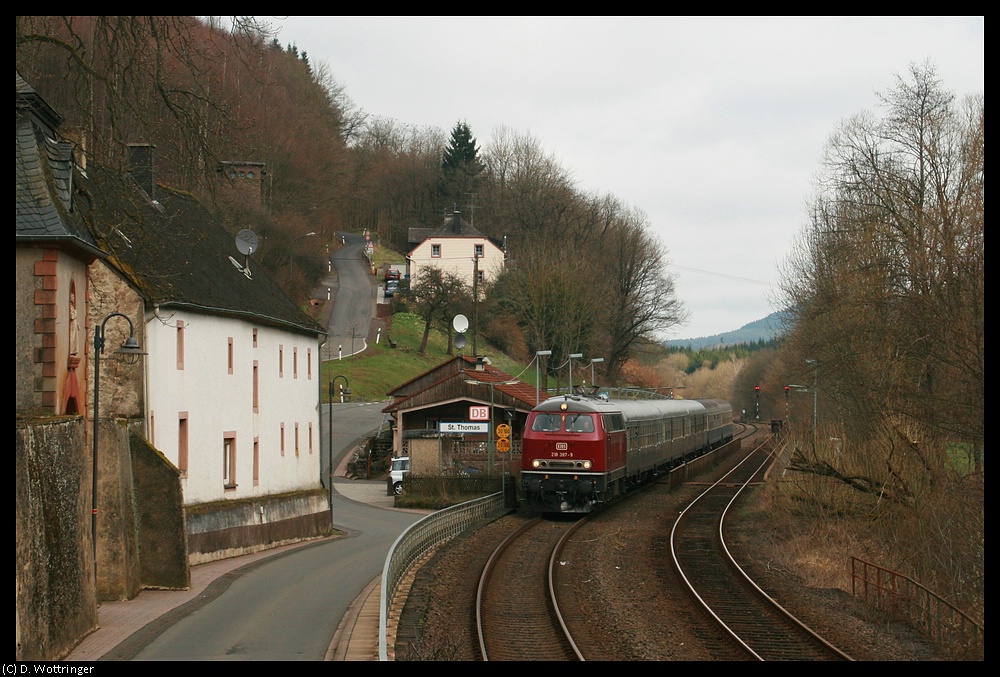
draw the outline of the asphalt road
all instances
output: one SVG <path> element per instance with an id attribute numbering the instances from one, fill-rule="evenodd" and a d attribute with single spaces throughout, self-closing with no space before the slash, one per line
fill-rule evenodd
<path id="1" fill-rule="evenodd" d="M 336 273 L 326 281 L 334 300 L 328 323 L 329 336 L 324 351 L 324 359 L 335 359 L 361 352 L 366 348 L 370 325 L 375 313 L 377 287 L 373 282 L 371 273 L 361 255 L 366 241 L 363 235 L 349 233 L 345 236 L 347 244 L 331 254 L 331 262 Z"/>

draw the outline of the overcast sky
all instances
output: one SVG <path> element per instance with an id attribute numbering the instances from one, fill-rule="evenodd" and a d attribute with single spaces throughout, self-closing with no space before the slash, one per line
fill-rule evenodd
<path id="1" fill-rule="evenodd" d="M 667 252 L 678 295 L 690 314 L 690 321 L 663 338 L 693 338 L 735 330 L 776 310 L 777 285 L 783 262 L 806 219 L 806 209 L 825 143 L 840 121 L 877 105 L 876 92 L 886 92 L 911 64 L 932 63 L 944 85 L 959 98 L 984 91 L 984 17 L 806 17 L 802 18 L 582 17 L 260 17 L 278 29 L 282 45 L 295 44 L 314 65 L 324 62 L 355 104 L 369 114 L 449 132 L 458 121 L 467 121 L 482 148 L 499 127 L 531 134 L 571 172 L 581 193 L 611 194 L 644 213 Z"/>

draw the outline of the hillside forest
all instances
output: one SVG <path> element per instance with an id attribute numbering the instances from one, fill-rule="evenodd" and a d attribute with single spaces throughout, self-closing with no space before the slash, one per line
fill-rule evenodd
<path id="1" fill-rule="evenodd" d="M 527 363 L 537 350 L 553 350 L 549 364 L 562 364 L 570 353 L 605 356 L 598 372 L 603 383 L 677 388 L 676 396 L 726 398 L 753 417 L 783 419 L 791 437 L 785 481 L 769 508 L 809 521 L 840 548 L 910 575 L 984 622 L 984 164 L 984 94 L 957 102 L 930 64 L 912 66 L 863 110 L 831 130 L 805 223 L 783 270 L 787 334 L 763 344 L 713 352 L 664 348 L 657 338 L 686 319 L 667 268 L 669 244 L 657 240 L 641 207 L 576 185 L 571 172 L 530 133 L 500 128 L 482 143 L 464 119 L 447 131 L 369 115 L 352 100 L 327 64 L 314 64 L 299 46 L 279 44 L 269 26 L 247 16 L 225 21 L 202 17 L 16 16 L 16 70 L 64 119 L 60 130 L 77 144 L 80 163 L 96 163 L 126 179 L 129 143 L 154 144 L 158 182 L 196 195 L 234 233 L 250 227 L 262 240 L 256 262 L 300 302 L 325 274 L 324 247 L 336 247 L 336 233 L 370 231 L 381 245 L 406 252 L 408 229 L 440 226 L 455 210 L 469 216 L 477 230 L 507 244 L 507 268 L 481 296 L 479 333 L 489 345 Z M 260 162 L 266 170 L 260 203 L 218 200 L 223 162 Z M 441 280 L 450 293 L 432 318 L 446 332 L 449 318 L 468 310 L 473 294 L 458 281 Z"/>

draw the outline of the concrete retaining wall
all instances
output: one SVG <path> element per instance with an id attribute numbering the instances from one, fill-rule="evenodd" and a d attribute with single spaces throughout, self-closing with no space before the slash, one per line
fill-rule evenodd
<path id="1" fill-rule="evenodd" d="M 325 536 L 331 533 L 332 523 L 326 490 L 321 487 L 313 490 L 233 501 L 226 501 L 187 506 L 188 558 L 191 565 L 259 551 L 292 542 Z"/>

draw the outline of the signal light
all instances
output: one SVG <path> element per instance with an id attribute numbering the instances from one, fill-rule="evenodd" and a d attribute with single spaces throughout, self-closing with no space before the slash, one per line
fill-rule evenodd
<path id="1" fill-rule="evenodd" d="M 761 388 L 760 387 L 759 385 L 756 385 L 754 390 L 759 392 Z"/>

